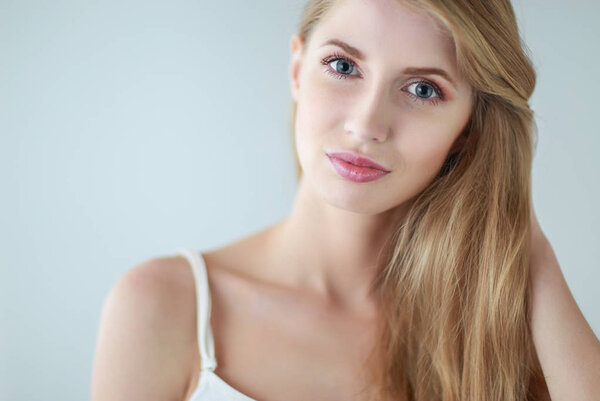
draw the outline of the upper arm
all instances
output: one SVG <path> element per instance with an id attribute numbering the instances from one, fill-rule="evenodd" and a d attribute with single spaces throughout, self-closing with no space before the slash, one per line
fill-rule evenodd
<path id="1" fill-rule="evenodd" d="M 190 368 L 190 359 L 189 350 L 192 339 L 189 335 L 194 323 L 190 322 L 189 307 L 190 303 L 189 294 L 182 287 L 173 268 L 173 258 L 161 258 L 147 261 L 127 271 L 117 282 L 110 291 L 105 301 L 102 311 L 94 358 L 91 389 L 92 401 L 182 400 L 188 383 Z"/>

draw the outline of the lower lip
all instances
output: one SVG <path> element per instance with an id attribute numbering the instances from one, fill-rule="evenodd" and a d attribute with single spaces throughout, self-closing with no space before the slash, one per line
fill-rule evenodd
<path id="1" fill-rule="evenodd" d="M 357 166 L 337 158 L 329 157 L 330 162 L 339 175 L 354 182 L 368 182 L 376 180 L 388 174 L 388 172 L 373 168 Z"/>

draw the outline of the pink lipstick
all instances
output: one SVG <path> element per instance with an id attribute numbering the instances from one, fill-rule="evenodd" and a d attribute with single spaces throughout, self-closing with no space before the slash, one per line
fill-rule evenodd
<path id="1" fill-rule="evenodd" d="M 344 153 L 331 153 L 327 155 L 333 167 L 340 176 L 355 182 L 369 182 L 380 178 L 391 172 L 380 165 L 369 159 L 355 155 L 355 154 L 342 152 Z"/>

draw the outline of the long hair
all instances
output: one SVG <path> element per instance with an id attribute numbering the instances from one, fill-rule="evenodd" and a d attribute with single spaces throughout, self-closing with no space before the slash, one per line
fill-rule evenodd
<path id="1" fill-rule="evenodd" d="M 466 138 L 462 150 L 449 156 L 435 179 L 420 193 L 414 197 L 402 219 L 392 222 L 394 230 L 385 249 L 385 265 L 372 284 L 380 298 L 383 329 L 364 369 L 371 373 L 370 392 L 374 400 L 463 401 L 513 401 L 550 399 L 531 337 L 528 306 L 531 168 L 537 130 L 528 101 L 535 87 L 535 71 L 520 37 L 514 11 L 509 0 L 404 0 L 405 4 L 433 16 L 454 38 L 458 69 L 473 88 L 474 101 L 470 119 L 464 131 Z M 297 32 L 308 42 L 319 20 L 335 6 L 336 0 L 307 0 Z M 295 137 L 296 103 L 292 102 L 291 118 L 292 132 Z M 302 172 L 296 151 L 297 178 L 301 178 Z"/>

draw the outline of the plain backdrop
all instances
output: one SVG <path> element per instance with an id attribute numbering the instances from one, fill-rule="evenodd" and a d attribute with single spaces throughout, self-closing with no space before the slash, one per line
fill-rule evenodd
<path id="1" fill-rule="evenodd" d="M 301 0 L 160 1 L 0 0 L 0 400 L 81 400 L 89 398 L 92 362 L 101 309 L 108 291 L 126 270 L 149 258 L 171 254 L 181 245 L 203 250 L 227 243 L 277 222 L 290 212 L 296 188 L 290 125 L 289 41 L 297 26 L 302 4 Z M 513 3 L 539 77 L 532 103 L 540 133 L 533 174 L 534 203 L 542 228 L 552 243 L 573 295 L 596 334 L 600 334 L 600 217 L 598 105 L 600 60 L 599 1 L 521 0 Z"/>

